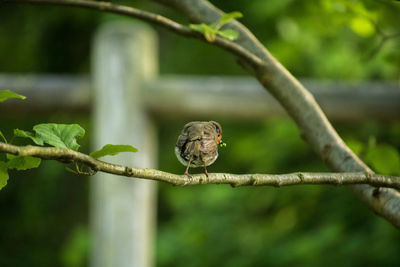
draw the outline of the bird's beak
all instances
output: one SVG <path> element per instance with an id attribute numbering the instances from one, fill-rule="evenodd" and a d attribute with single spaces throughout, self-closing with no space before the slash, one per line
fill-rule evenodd
<path id="1" fill-rule="evenodd" d="M 226 147 L 226 142 L 225 144 L 222 140 L 222 136 L 218 136 L 217 139 L 217 144 L 221 146 L 222 147 Z"/>

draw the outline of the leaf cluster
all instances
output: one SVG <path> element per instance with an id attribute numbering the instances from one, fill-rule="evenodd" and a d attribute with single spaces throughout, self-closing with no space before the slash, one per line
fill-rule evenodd
<path id="1" fill-rule="evenodd" d="M 217 23 L 209 24 L 202 23 L 200 24 L 190 24 L 189 27 L 193 30 L 202 33 L 207 41 L 212 43 L 215 39 L 216 35 L 218 35 L 231 41 L 236 40 L 238 37 L 238 32 L 232 29 L 229 29 L 221 30 L 222 27 L 230 21 L 239 18 L 243 17 L 242 13 L 235 11 L 236 12 L 227 13 L 223 15 Z"/>
<path id="2" fill-rule="evenodd" d="M 85 134 L 85 130 L 80 125 L 74 124 L 41 123 L 34 126 L 32 131 L 27 131 L 19 129 L 14 129 L 14 133 L 12 141 L 16 137 L 24 138 L 32 140 L 37 145 L 42 146 L 49 145 L 55 147 L 71 149 L 77 152 L 80 146 L 76 140 L 83 138 Z M 24 170 L 36 168 L 40 165 L 42 159 L 28 156 L 17 156 L 9 154 L 6 154 L 6 161 L 0 161 L 0 190 L 6 185 L 9 178 L 8 170 Z M 130 145 L 117 145 L 107 144 L 100 149 L 91 153 L 90 156 L 97 159 L 109 155 L 113 156 L 121 152 L 138 152 L 138 149 Z M 8 90 L 0 91 L 0 103 L 10 98 L 14 98 L 25 99 L 25 96 L 17 94 Z M 67 170 L 71 171 L 77 174 L 81 174 L 90 175 L 94 174 L 93 170 L 85 171 L 83 166 L 76 162 L 72 162 L 75 166 L 75 170 L 67 167 Z M 0 130 L 0 136 L 6 144 L 7 140 L 4 134 Z"/>

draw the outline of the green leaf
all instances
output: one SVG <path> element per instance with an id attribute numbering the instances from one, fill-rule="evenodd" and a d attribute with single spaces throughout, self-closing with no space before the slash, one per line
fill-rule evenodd
<path id="1" fill-rule="evenodd" d="M 103 147 L 103 148 L 99 150 L 93 152 L 89 154 L 90 156 L 94 158 L 98 158 L 103 157 L 109 155 L 115 155 L 121 152 L 138 152 L 138 149 L 132 146 L 128 145 L 116 145 L 108 144 L 104 146 Z"/>
<path id="2" fill-rule="evenodd" d="M 236 18 L 242 17 L 242 14 L 239 12 L 233 12 L 231 13 L 225 14 L 221 19 L 219 23 L 216 25 L 213 24 L 209 25 L 203 23 L 201 24 L 190 24 L 189 26 L 191 30 L 197 31 L 203 34 L 205 38 L 208 42 L 212 42 L 214 41 L 217 34 L 224 38 L 228 39 L 229 40 L 233 40 L 237 39 L 238 35 L 238 32 L 234 30 L 230 29 L 219 31 L 220 28 L 229 21 Z"/>
<path id="3" fill-rule="evenodd" d="M 78 172 L 68 167 L 65 167 L 65 169 L 69 172 L 76 174 L 80 174 Z"/>
<path id="4" fill-rule="evenodd" d="M 0 102 L 4 102 L 6 100 L 10 98 L 16 98 L 25 99 L 26 97 L 22 95 L 17 94 L 9 90 L 4 90 L 0 91 Z"/>
<path id="5" fill-rule="evenodd" d="M 233 12 L 224 14 L 221 18 L 219 23 L 217 27 L 217 30 L 225 24 L 234 19 L 240 18 L 244 16 L 243 15 L 241 12 L 235 11 Z"/>
<path id="6" fill-rule="evenodd" d="M 42 159 L 38 158 L 29 156 L 16 156 L 9 154 L 7 154 L 7 158 L 10 160 L 7 163 L 8 168 L 11 169 L 21 170 L 25 170 L 33 168 L 37 168 L 40 164 Z"/>
<path id="7" fill-rule="evenodd" d="M 20 137 L 29 138 L 33 140 L 36 144 L 40 145 L 44 145 L 46 143 L 55 147 L 69 148 L 77 151 L 80 146 L 76 140 L 83 137 L 85 133 L 85 131 L 82 127 L 77 124 L 62 124 L 48 123 L 46 124 L 39 124 L 34 126 L 33 129 L 35 131 L 35 135 L 30 132 L 17 129 L 14 130 L 14 135 Z"/>
<path id="8" fill-rule="evenodd" d="M 7 185 L 7 182 L 9 178 L 8 171 L 7 163 L 2 161 L 0 161 L 0 190 Z"/>
<path id="9" fill-rule="evenodd" d="M 85 130 L 77 124 L 62 124 L 48 123 L 46 124 L 39 124 L 34 126 L 33 129 L 36 133 L 36 136 L 43 140 L 47 144 L 57 147 L 69 148 L 77 151 L 80 146 L 75 140 L 81 138 L 85 135 Z"/>
<path id="10" fill-rule="evenodd" d="M 7 141 L 5 137 L 1 131 L 0 132 L 0 137 L 5 141 L 3 142 L 7 143 Z"/>
<path id="11" fill-rule="evenodd" d="M 204 35 L 207 41 L 209 42 L 213 42 L 215 39 L 215 33 L 208 31 L 206 31 Z"/>
<path id="12" fill-rule="evenodd" d="M 215 40 L 215 36 L 217 32 L 212 26 L 203 23 L 201 24 L 190 24 L 189 27 L 193 30 L 202 33 L 208 42 L 212 42 Z"/>
<path id="13" fill-rule="evenodd" d="M 232 41 L 237 39 L 239 34 L 237 31 L 230 29 L 225 29 L 227 30 L 222 30 L 217 32 L 217 34 L 227 39 Z"/>
<path id="14" fill-rule="evenodd" d="M 374 170 L 379 173 L 388 174 L 392 174 L 396 175 L 400 174 L 400 156 L 398 152 L 394 147 L 387 145 L 377 145 L 377 146 L 369 148 L 365 156 L 366 162 L 371 165 Z"/>
<path id="15" fill-rule="evenodd" d="M 205 32 L 205 30 L 203 26 L 201 26 L 206 24 L 189 24 L 189 28 L 193 30 L 204 34 Z"/>
<path id="16" fill-rule="evenodd" d="M 32 132 L 20 130 L 21 129 L 14 129 L 14 136 L 19 137 L 25 138 L 29 138 L 33 140 L 37 145 L 41 145 L 42 146 L 44 145 L 43 141 L 40 137 L 36 137 Z"/>

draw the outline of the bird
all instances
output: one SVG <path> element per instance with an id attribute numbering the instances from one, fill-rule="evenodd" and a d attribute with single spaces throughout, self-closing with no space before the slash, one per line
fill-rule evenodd
<path id="1" fill-rule="evenodd" d="M 218 145 L 226 144 L 222 142 L 222 127 L 218 122 L 212 121 L 193 121 L 186 124 L 178 138 L 175 147 L 175 153 L 179 161 L 185 166 L 187 166 L 184 174 L 190 178 L 192 178 L 188 171 L 190 167 L 203 167 L 205 175 L 208 177 L 207 166 L 213 164 L 218 157 Z"/>

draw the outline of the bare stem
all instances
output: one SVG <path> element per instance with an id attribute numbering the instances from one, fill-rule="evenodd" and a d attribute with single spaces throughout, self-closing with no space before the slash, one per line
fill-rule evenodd
<path id="1" fill-rule="evenodd" d="M 199 39 L 205 42 L 208 42 L 202 34 L 161 15 L 126 6 L 124 6 L 109 2 L 105 2 L 86 0 L 0 0 L 0 2 L 21 3 L 25 3 L 37 5 L 54 5 L 74 7 L 84 8 L 94 10 L 127 16 L 128 17 L 137 18 L 165 28 L 180 35 L 187 37 Z M 234 54 L 254 67 L 261 67 L 265 65 L 261 59 L 239 45 L 226 39 L 216 36 L 213 44 Z"/>
<path id="2" fill-rule="evenodd" d="M 193 175 L 191 179 L 185 175 L 177 175 L 153 169 L 137 168 L 108 163 L 93 158 L 87 155 L 70 149 L 53 147 L 25 146 L 17 146 L 0 142 L 0 152 L 21 156 L 31 156 L 40 158 L 46 160 L 57 160 L 62 162 L 71 161 L 82 163 L 87 165 L 95 171 L 99 171 L 122 176 L 154 180 L 169 183 L 175 185 L 223 184 L 228 184 L 235 187 L 240 186 L 271 186 L 280 187 L 280 186 L 321 184 L 336 185 L 365 184 L 376 186 L 390 187 L 400 189 L 400 178 L 398 177 L 358 172 L 350 173 L 309 173 L 301 172 L 286 174 L 244 174 L 240 175 L 227 173 L 210 173 L 208 177 L 203 174 Z"/>
<path id="3" fill-rule="evenodd" d="M 246 27 L 235 20 L 226 25 L 239 32 L 239 38 L 233 43 L 218 36 L 212 44 L 230 52 L 239 59 L 239 63 L 251 72 L 260 82 L 282 105 L 298 125 L 302 135 L 325 162 L 335 171 L 373 173 L 346 145 L 329 122 L 314 98 L 268 51 Z M 47 4 L 80 7 L 118 14 L 141 19 L 166 28 L 178 34 L 207 42 L 201 34 L 160 15 L 110 3 L 85 0 L 0 0 L 0 2 L 20 2 L 43 5 Z M 365 184 L 351 186 L 353 191 L 377 214 L 385 218 L 400 229 L 400 193 L 390 188 L 380 188 L 379 190 Z M 224 13 L 206 0 L 156 0 L 176 9 L 183 13 L 193 21 L 211 23 L 215 22 Z"/>

